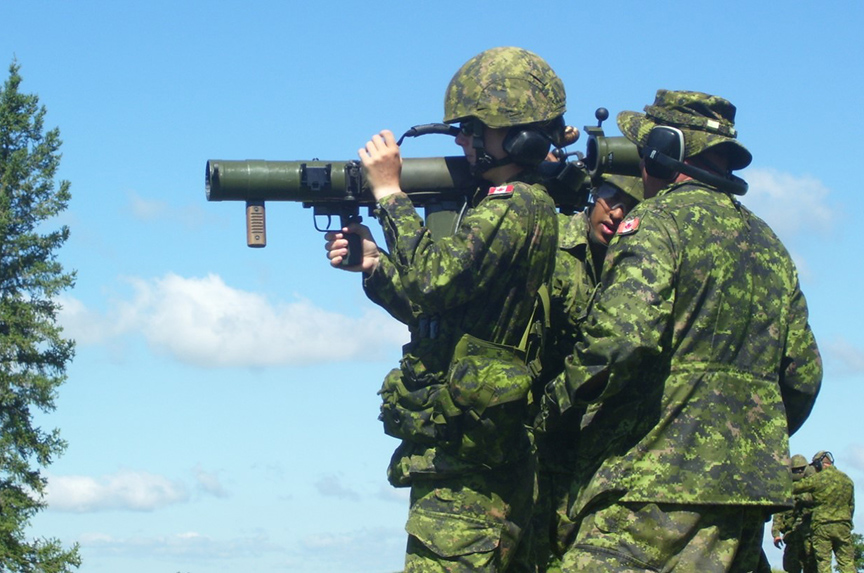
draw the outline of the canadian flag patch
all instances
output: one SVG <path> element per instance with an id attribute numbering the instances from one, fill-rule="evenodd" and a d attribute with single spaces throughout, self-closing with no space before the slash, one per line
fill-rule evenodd
<path id="1" fill-rule="evenodd" d="M 626 220 L 621 223 L 618 228 L 617 233 L 619 235 L 625 235 L 634 233 L 639 229 L 640 220 L 637 216 Z"/>
<path id="2" fill-rule="evenodd" d="M 514 189 L 514 185 L 504 185 L 506 186 L 490 187 L 487 195 L 497 195 L 512 194 Z"/>

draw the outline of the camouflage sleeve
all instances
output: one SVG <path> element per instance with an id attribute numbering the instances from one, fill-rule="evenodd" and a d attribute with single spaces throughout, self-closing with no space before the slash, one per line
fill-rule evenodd
<path id="1" fill-rule="evenodd" d="M 821 384 L 823 371 L 821 357 L 812 331 L 808 321 L 808 311 L 806 301 L 796 282 L 795 294 L 793 295 L 785 353 L 780 374 L 780 386 L 787 417 L 788 432 L 791 436 L 798 430 L 810 414 Z"/>
<path id="2" fill-rule="evenodd" d="M 671 219 L 661 212 L 641 212 L 638 229 L 631 234 L 614 237 L 610 245 L 604 265 L 603 284 L 584 324 L 581 338 L 576 344 L 573 355 L 567 358 L 565 365 L 568 392 L 576 403 L 598 402 L 616 394 L 638 377 L 644 377 L 646 364 L 661 354 L 672 314 L 677 254 L 676 227 Z"/>
<path id="3" fill-rule="evenodd" d="M 821 480 L 820 474 L 818 473 L 813 475 L 803 478 L 793 483 L 793 494 L 796 495 L 815 492 Z"/>
<path id="4" fill-rule="evenodd" d="M 401 287 L 398 272 L 388 253 L 381 251 L 378 266 L 371 275 L 363 278 L 363 285 L 364 291 L 370 300 L 384 309 L 394 318 L 407 325 L 412 317 L 411 305 L 404 291 Z"/>
<path id="5" fill-rule="evenodd" d="M 519 255 L 520 248 L 528 238 L 535 198 L 528 184 L 514 182 L 512 192 L 487 196 L 461 220 L 459 229 L 451 236 L 434 240 L 406 194 L 398 193 L 388 196 L 379 203 L 379 216 L 392 260 L 400 277 L 400 282 L 410 300 L 428 312 L 442 312 L 469 302 L 501 277 Z"/>
<path id="6" fill-rule="evenodd" d="M 789 530 L 789 519 L 792 513 L 792 509 L 774 514 L 772 520 L 771 534 L 773 538 L 779 537 Z"/>

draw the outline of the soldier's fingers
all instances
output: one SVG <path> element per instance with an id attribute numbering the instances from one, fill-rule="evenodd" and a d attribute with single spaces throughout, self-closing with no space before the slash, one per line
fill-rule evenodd
<path id="1" fill-rule="evenodd" d="M 397 147 L 396 139 L 392 131 L 386 129 L 381 131 L 381 135 L 385 144 L 389 147 Z"/>

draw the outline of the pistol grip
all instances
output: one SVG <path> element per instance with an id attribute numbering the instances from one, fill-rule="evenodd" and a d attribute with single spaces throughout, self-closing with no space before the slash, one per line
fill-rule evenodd
<path id="1" fill-rule="evenodd" d="M 362 239 L 358 234 L 352 233 L 347 233 L 344 236 L 348 242 L 348 255 L 342 260 L 341 265 L 348 267 L 360 265 L 363 259 L 362 244 Z"/>

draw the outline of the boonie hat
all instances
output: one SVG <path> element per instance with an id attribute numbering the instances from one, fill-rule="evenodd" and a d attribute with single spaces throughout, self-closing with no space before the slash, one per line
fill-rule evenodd
<path id="1" fill-rule="evenodd" d="M 743 144 L 737 141 L 737 132 L 734 126 L 736 107 L 727 100 L 720 97 L 693 91 L 675 91 L 662 89 L 657 91 L 654 103 L 644 107 L 645 113 L 626 111 L 620 112 L 617 117 L 617 122 L 622 134 L 639 147 L 644 147 L 650 132 L 657 125 L 676 127 L 684 133 L 685 145 L 685 158 L 695 155 L 715 146 L 723 145 L 729 161 L 729 169 L 734 170 L 746 168 L 752 162 L 752 155 Z"/>

